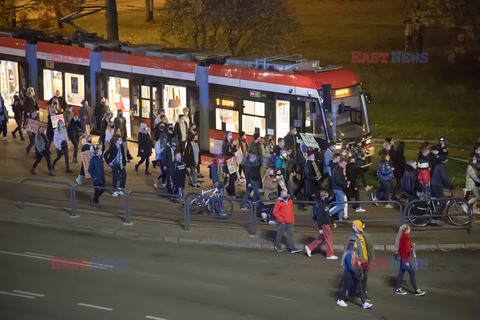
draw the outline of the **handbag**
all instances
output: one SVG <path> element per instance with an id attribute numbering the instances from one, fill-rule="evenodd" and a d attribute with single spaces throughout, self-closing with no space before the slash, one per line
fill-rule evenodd
<path id="1" fill-rule="evenodd" d="M 270 200 L 274 200 L 278 199 L 279 195 L 278 192 L 273 192 L 268 195 L 268 196 Z"/>
<path id="2" fill-rule="evenodd" d="M 400 261 L 400 255 L 397 253 L 395 253 L 394 256 L 394 260 L 396 261 Z"/>

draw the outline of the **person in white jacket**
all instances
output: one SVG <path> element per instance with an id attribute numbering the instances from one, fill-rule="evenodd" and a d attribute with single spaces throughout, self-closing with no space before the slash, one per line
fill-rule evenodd
<path id="1" fill-rule="evenodd" d="M 467 202 L 472 205 L 473 211 L 476 215 L 480 213 L 477 203 L 480 198 L 479 186 L 478 188 L 476 184 L 480 183 L 480 179 L 478 175 L 477 164 L 477 159 L 470 158 L 468 162 L 466 173 L 466 186 L 465 188 L 467 192 L 471 191 L 473 193 L 474 197 Z M 463 210 L 467 211 L 466 204 Z"/>
<path id="2" fill-rule="evenodd" d="M 72 173 L 69 167 L 68 148 L 68 137 L 66 128 L 63 121 L 59 119 L 57 127 L 54 131 L 54 136 L 53 140 L 55 147 L 57 151 L 57 158 L 53 161 L 52 170 L 53 171 L 58 160 L 63 156 L 65 157 L 66 171 L 68 173 Z"/>

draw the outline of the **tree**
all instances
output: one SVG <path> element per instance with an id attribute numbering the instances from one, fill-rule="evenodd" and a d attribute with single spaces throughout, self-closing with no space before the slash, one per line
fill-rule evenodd
<path id="1" fill-rule="evenodd" d="M 146 21 L 148 22 L 153 21 L 153 18 L 154 4 L 153 0 L 145 0 L 146 16 Z"/>
<path id="2" fill-rule="evenodd" d="M 468 53 L 473 54 L 480 58 L 480 0 L 404 0 L 411 19 L 413 21 L 417 21 L 426 25 L 433 25 L 440 24 L 446 28 L 455 30 L 455 37 L 451 39 L 450 49 L 446 52 L 450 62 L 454 62 L 459 56 L 464 55 Z"/>
<path id="3" fill-rule="evenodd" d="M 116 6 L 116 0 L 105 0 L 106 12 L 107 37 L 107 41 L 112 41 L 119 40 L 118 29 L 118 16 Z"/>
<path id="4" fill-rule="evenodd" d="M 283 49 L 283 45 L 294 32 L 300 28 L 292 14 L 292 10 L 286 0 L 166 0 L 160 18 L 162 39 L 168 44 L 192 47 L 196 49 L 221 51 L 236 55 L 242 55 L 248 53 L 265 53 Z"/>

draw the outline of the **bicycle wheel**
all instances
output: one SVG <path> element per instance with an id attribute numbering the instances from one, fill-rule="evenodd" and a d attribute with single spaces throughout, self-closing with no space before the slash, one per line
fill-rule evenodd
<path id="1" fill-rule="evenodd" d="M 411 224 L 418 227 L 423 227 L 429 224 L 431 220 L 431 209 L 428 205 L 424 206 L 419 206 L 418 203 L 414 203 L 413 205 L 409 207 L 407 214 L 407 217 Z"/>
<path id="2" fill-rule="evenodd" d="M 448 206 L 447 210 L 447 214 L 449 219 L 451 223 L 457 226 L 464 226 L 468 224 L 471 218 L 471 209 L 467 201 L 463 200 L 453 200 Z"/>
<path id="3" fill-rule="evenodd" d="M 227 218 L 231 216 L 233 212 L 233 203 L 229 200 L 222 200 L 216 199 L 212 204 L 212 212 L 216 217 L 221 218 Z"/>
<path id="4" fill-rule="evenodd" d="M 195 215 L 199 214 L 202 210 L 204 205 L 204 197 L 200 195 L 198 195 L 191 200 L 189 206 L 191 215 Z"/>

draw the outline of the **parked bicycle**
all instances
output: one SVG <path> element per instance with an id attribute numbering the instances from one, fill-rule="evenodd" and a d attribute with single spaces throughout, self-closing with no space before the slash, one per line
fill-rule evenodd
<path id="1" fill-rule="evenodd" d="M 212 214 L 219 218 L 227 218 L 231 216 L 233 212 L 233 204 L 231 200 L 226 199 L 222 199 L 223 197 L 218 187 L 208 190 L 203 190 L 201 195 L 194 196 L 192 200 L 189 203 L 190 210 L 190 214 L 195 215 L 201 213 L 205 209 L 207 209 L 208 214 Z M 205 195 L 211 193 L 208 197 Z"/>
<path id="2" fill-rule="evenodd" d="M 428 225 L 434 217 L 438 206 L 440 205 L 438 200 L 433 196 L 431 199 L 412 202 L 411 205 L 407 205 L 407 209 L 406 216 L 412 225 L 420 227 Z M 441 200 L 443 201 L 447 201 L 446 206 L 446 212 L 448 219 L 453 225 L 460 226 L 464 226 L 469 223 L 473 216 L 472 207 L 463 199 L 453 199 L 453 192 L 448 200 Z"/>

